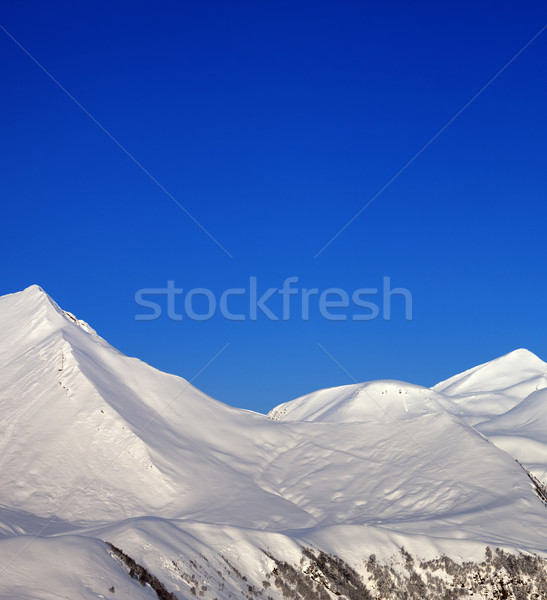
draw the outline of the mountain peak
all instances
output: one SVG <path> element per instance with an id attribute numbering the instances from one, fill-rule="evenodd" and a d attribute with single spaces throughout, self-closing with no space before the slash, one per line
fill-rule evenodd
<path id="1" fill-rule="evenodd" d="M 268 415 L 272 420 L 297 421 L 314 421 L 338 423 L 377 421 L 392 421 L 396 419 L 406 419 L 433 413 L 444 412 L 447 401 L 433 390 L 405 382 L 393 380 L 377 380 L 368 382 L 324 389 L 303 396 L 274 408 Z"/>
<path id="2" fill-rule="evenodd" d="M 21 291 L 6 295 L 2 299 L 6 298 L 6 299 L 10 298 L 16 301 L 21 306 L 22 304 L 31 305 L 37 308 L 40 306 L 48 304 L 59 311 L 61 310 L 54 300 L 48 295 L 42 287 L 36 284 L 32 284 Z"/>
<path id="3" fill-rule="evenodd" d="M 532 352 L 522 347 L 506 354 L 467 370 L 435 385 L 433 389 L 449 395 L 460 394 L 473 394 L 479 392 L 488 392 L 507 389 L 520 384 L 525 381 L 547 376 L 547 364 Z"/>
<path id="4" fill-rule="evenodd" d="M 47 295 L 43 288 L 37 284 L 32 284 L 26 288 L 20 292 L 20 293 L 28 295 Z"/>
<path id="5" fill-rule="evenodd" d="M 93 335 L 97 335 L 95 331 L 84 321 L 77 319 L 73 314 L 63 310 L 39 285 L 34 284 L 21 291 L 0 297 L 0 327 L 6 334 L 3 339 L 16 339 L 29 336 L 35 341 L 48 335 L 55 331 L 63 329 L 70 323 Z"/>
<path id="6" fill-rule="evenodd" d="M 538 356 L 529 350 L 525 348 L 518 348 L 494 360 L 515 359 L 522 360 L 526 360 L 532 362 L 540 363 L 545 364 Z"/>
<path id="7" fill-rule="evenodd" d="M 454 399 L 457 405 L 461 408 L 471 424 L 476 424 L 504 413 L 514 407 L 524 398 L 533 392 L 547 387 L 547 364 L 527 349 L 520 348 L 463 372 L 435 385 L 432 389 Z"/>

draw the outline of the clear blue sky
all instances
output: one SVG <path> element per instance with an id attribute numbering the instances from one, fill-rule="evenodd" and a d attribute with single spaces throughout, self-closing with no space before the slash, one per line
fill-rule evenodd
<path id="1" fill-rule="evenodd" d="M 231 344 L 195 381 L 195 385 L 224 402 L 261 411 L 314 389 L 351 382 L 350 377 L 319 348 L 318 342 L 357 379 L 396 378 L 427 385 L 522 346 L 547 359 L 546 315 L 547 129 L 547 31 L 542 34 L 317 259 L 313 256 L 547 23 L 545 2 L 140 2 L 48 3 L 24 0 L 0 4 L 0 24 L 234 256 L 230 258 L 76 105 L 4 32 L 0 32 L 2 229 L 0 293 L 8 293 L 38 282 L 60 305 L 88 322 L 113 345 L 160 368 L 192 379 L 227 342 Z M 260 288 L 280 286 L 286 277 L 298 276 L 303 287 L 378 287 L 385 275 L 414 294 L 413 320 L 407 323 L 400 305 L 391 321 L 331 322 L 314 313 L 309 320 L 229 322 L 218 316 L 206 322 L 136 321 L 135 290 L 166 285 L 169 279 L 185 289 L 204 286 L 219 294 L 227 287 L 243 287 L 256 275 Z"/>

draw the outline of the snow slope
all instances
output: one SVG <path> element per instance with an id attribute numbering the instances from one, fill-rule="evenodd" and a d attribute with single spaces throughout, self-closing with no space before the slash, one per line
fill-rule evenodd
<path id="1" fill-rule="evenodd" d="M 203 581 L 215 582 L 215 592 L 202 589 L 204 598 L 241 593 L 241 583 L 233 570 L 221 578 L 229 561 L 258 587 L 272 565 L 263 548 L 297 562 L 301 545 L 312 545 L 356 562 L 372 551 L 386 557 L 403 545 L 420 556 L 447 555 L 479 559 L 486 544 L 541 553 L 547 551 L 546 509 L 534 491 L 529 478 L 497 439 L 523 433 L 543 445 L 544 395 L 529 399 L 516 416 L 498 417 L 492 444 L 485 436 L 487 422 L 478 431 L 470 423 L 482 415 L 501 414 L 500 406 L 544 382 L 543 362 L 521 350 L 429 389 L 401 382 L 382 381 L 323 390 L 277 407 L 267 416 L 229 407 L 208 397 L 182 378 L 162 373 L 140 361 L 120 354 L 83 322 L 63 310 L 38 286 L 0 298 L 0 562 L 0 597 L 108 597 L 110 585 L 123 586 L 124 567 L 103 542 L 110 541 L 163 578 L 180 598 L 193 597 L 189 561 L 200 562 Z M 155 594 L 127 579 L 122 596 L 138 598 L 142 590 Z M 503 399 L 493 407 L 492 397 Z"/>
<path id="2" fill-rule="evenodd" d="M 518 460 L 540 480 L 547 483 L 547 364 L 528 350 L 518 349 L 506 355 L 464 372 L 436 385 L 433 389 L 449 396 L 460 410 L 461 415 L 492 442 Z"/>
<path id="3" fill-rule="evenodd" d="M 532 393 L 510 410 L 503 414 L 478 424 L 476 428 L 488 437 L 495 445 L 509 453 L 517 459 L 538 478 L 547 483 L 547 388 Z"/>

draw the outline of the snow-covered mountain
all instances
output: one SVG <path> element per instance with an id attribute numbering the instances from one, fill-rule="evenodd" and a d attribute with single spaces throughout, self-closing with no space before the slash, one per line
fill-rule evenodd
<path id="1" fill-rule="evenodd" d="M 547 556 L 547 509 L 540 495 L 547 468 L 547 365 L 529 351 L 519 350 L 454 377 L 430 389 L 403 382 L 379 381 L 318 391 L 273 409 L 267 416 L 229 407 L 208 397 L 182 378 L 168 375 L 115 350 L 87 324 L 61 309 L 40 287 L 34 286 L 0 300 L 0 598 L 120 597 L 125 598 L 176 598 L 295 597 L 393 597 L 381 587 L 380 561 L 401 561 L 401 570 L 410 568 L 401 546 L 414 557 L 431 560 L 444 554 L 454 560 L 482 561 L 486 546 Z M 338 588 L 341 579 L 325 573 L 326 563 L 362 579 L 352 592 Z M 126 573 L 143 574 L 144 588 Z M 423 578 L 438 567 L 421 566 Z M 503 562 L 502 553 L 491 559 Z"/>

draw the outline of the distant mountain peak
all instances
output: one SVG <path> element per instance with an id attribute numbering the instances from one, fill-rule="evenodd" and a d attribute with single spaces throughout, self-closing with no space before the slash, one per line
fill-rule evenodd
<path id="1" fill-rule="evenodd" d="M 507 389 L 521 384 L 525 381 L 539 377 L 547 376 L 547 364 L 532 352 L 524 348 L 520 348 L 467 370 L 435 385 L 433 389 L 449 395 L 460 394 L 472 394 Z"/>
<path id="2" fill-rule="evenodd" d="M 432 389 L 452 399 L 462 411 L 471 424 L 476 424 L 507 412 L 533 392 L 547 387 L 547 364 L 527 349 L 520 348 L 506 354 L 467 370 L 435 385 Z"/>
<path id="3" fill-rule="evenodd" d="M 452 402 L 430 389 L 417 385 L 395 380 L 377 380 L 362 383 L 319 390 L 283 404 L 273 409 L 268 415 L 272 420 L 297 421 L 314 421 L 338 423 L 377 421 L 388 421 L 396 419 L 406 419 L 431 414 L 444 412 Z"/>
<path id="4" fill-rule="evenodd" d="M 545 364 L 538 356 L 529 350 L 525 348 L 518 348 L 514 350 L 491 361 L 492 362 L 496 361 L 515 360 L 524 360 L 536 363 L 540 363 Z"/>

